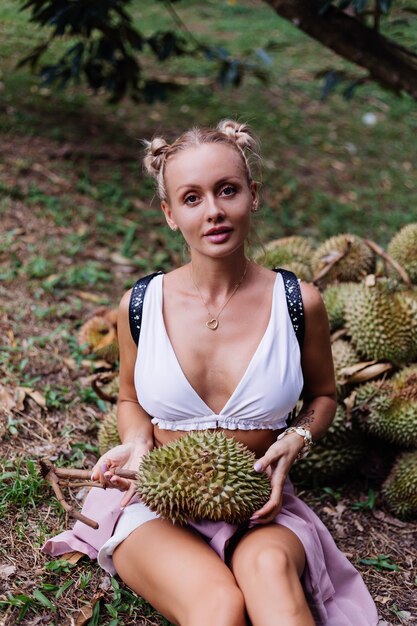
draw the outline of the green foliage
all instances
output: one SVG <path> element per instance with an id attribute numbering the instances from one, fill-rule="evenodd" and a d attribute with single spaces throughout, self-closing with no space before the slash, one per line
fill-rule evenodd
<path id="1" fill-rule="evenodd" d="M 379 571 L 389 570 L 390 571 L 398 571 L 400 570 L 399 566 L 395 563 L 391 561 L 390 555 L 379 554 L 374 558 L 369 558 L 361 559 L 360 562 L 365 565 L 369 565 L 375 567 Z"/>
<path id="2" fill-rule="evenodd" d="M 10 506 L 16 506 L 22 511 L 29 508 L 34 508 L 43 499 L 45 490 L 44 482 L 39 473 L 37 465 L 35 461 L 30 459 L 20 459 L 13 462 L 7 460 L 0 463 L 1 470 L 0 477 L 0 514 L 4 515 Z"/>
<path id="3" fill-rule="evenodd" d="M 28 65 L 33 69 L 39 69 L 40 61 L 48 51 L 53 40 L 59 38 L 70 42 L 56 62 L 41 65 L 39 70 L 43 85 L 64 88 L 71 83 L 79 84 L 83 79 L 93 91 L 103 90 L 111 95 L 110 102 L 116 102 L 128 93 L 135 101 L 143 100 L 149 103 L 157 99 L 163 100 L 169 92 L 178 88 L 174 81 L 159 79 L 155 76 L 147 77 L 143 69 L 143 60 L 150 56 L 161 63 L 173 57 L 191 57 L 202 56 L 215 63 L 218 69 L 218 79 L 223 86 L 240 84 L 245 73 L 250 72 L 262 80 L 266 79 L 264 66 L 271 63 L 266 51 L 258 50 L 253 58 L 234 58 L 223 46 L 210 46 L 200 42 L 187 28 L 176 13 L 170 0 L 159 2 L 173 15 L 173 22 L 168 29 L 157 29 L 148 36 L 137 27 L 128 11 L 132 0 L 26 0 L 21 9 L 31 11 L 30 21 L 50 29 L 49 37 L 38 44 L 19 62 L 18 66 Z"/>

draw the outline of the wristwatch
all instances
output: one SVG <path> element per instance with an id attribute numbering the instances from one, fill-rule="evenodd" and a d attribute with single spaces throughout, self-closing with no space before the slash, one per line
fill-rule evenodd
<path id="1" fill-rule="evenodd" d="M 277 438 L 277 442 L 283 438 L 288 434 L 294 432 L 300 436 L 304 438 L 304 445 L 297 456 L 295 460 L 300 460 L 306 457 L 314 444 L 311 431 L 303 427 L 298 427 L 296 426 L 285 429 Z"/>

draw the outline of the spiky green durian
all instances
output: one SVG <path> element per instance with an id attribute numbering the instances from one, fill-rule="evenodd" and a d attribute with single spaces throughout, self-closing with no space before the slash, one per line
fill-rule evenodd
<path id="1" fill-rule="evenodd" d="M 398 297 L 408 311 L 410 318 L 410 330 L 412 335 L 414 347 L 414 355 L 417 355 L 417 290 L 407 290 L 400 293 Z"/>
<path id="2" fill-rule="evenodd" d="M 405 226 L 392 238 L 388 245 L 387 251 L 406 271 L 410 279 L 413 283 L 417 284 L 417 223 L 413 223 Z M 390 268 L 390 271 L 396 272 Z"/>
<path id="3" fill-rule="evenodd" d="M 332 237 L 321 244 L 314 254 L 311 263 L 314 275 L 317 276 L 332 260 L 337 258 L 343 252 L 343 257 L 336 261 L 329 271 L 322 277 L 320 282 L 323 284 L 328 284 L 335 281 L 348 282 L 359 282 L 366 275 L 373 272 L 375 267 L 375 254 L 361 237 L 346 233 Z"/>
<path id="4" fill-rule="evenodd" d="M 310 264 L 313 251 L 310 243 L 306 238 L 299 236 L 292 236 L 278 239 L 270 242 L 265 246 L 265 250 L 258 253 L 254 259 L 271 269 L 279 267 L 292 271 L 302 280 L 311 281 L 312 275 Z"/>
<path id="5" fill-rule="evenodd" d="M 345 409 L 342 405 L 338 405 L 335 417 L 325 436 L 315 444 L 306 458 L 295 463 L 291 470 L 291 477 L 296 481 L 308 485 L 319 485 L 334 482 L 343 478 L 357 469 L 366 451 L 364 438 L 356 422 L 349 420 Z"/>
<path id="6" fill-rule="evenodd" d="M 382 486 L 382 494 L 388 507 L 395 516 L 405 520 L 411 519 L 417 517 L 417 450 L 402 453 L 397 459 L 391 471 Z"/>
<path id="7" fill-rule="evenodd" d="M 371 382 L 356 388 L 356 405 L 359 422 L 365 430 L 389 442 L 405 447 L 417 447 L 417 366 L 411 366 L 401 370 L 390 379 L 382 382 Z"/>
<path id="8" fill-rule="evenodd" d="M 118 431 L 117 422 L 117 413 L 116 408 L 113 408 L 106 413 L 99 427 L 98 434 L 98 444 L 100 455 L 104 454 L 105 452 L 121 443 Z"/>
<path id="9" fill-rule="evenodd" d="M 346 324 L 354 346 L 358 353 L 367 358 L 379 360 L 386 360 L 396 364 L 402 364 L 413 358 L 416 353 L 415 333 L 412 326 L 412 318 L 409 306 L 406 306 L 400 294 L 393 292 L 384 281 L 376 281 L 370 285 L 363 283 L 355 290 L 354 296 L 347 301 L 345 310 Z"/>
<path id="10" fill-rule="evenodd" d="M 345 325 L 345 308 L 348 300 L 354 297 L 354 293 L 358 283 L 349 282 L 330 285 L 323 291 L 323 299 L 329 319 L 330 328 L 332 332 L 341 328 Z"/>
<path id="11" fill-rule="evenodd" d="M 239 523 L 246 520 L 269 499 L 271 488 L 267 476 L 254 470 L 255 455 L 241 443 L 221 432 L 193 431 L 178 440 L 152 450 L 143 457 L 138 470 L 137 479 L 137 490 L 142 501 L 162 517 L 180 523 L 185 523 L 190 519 L 199 519 L 222 520 L 233 523 Z"/>

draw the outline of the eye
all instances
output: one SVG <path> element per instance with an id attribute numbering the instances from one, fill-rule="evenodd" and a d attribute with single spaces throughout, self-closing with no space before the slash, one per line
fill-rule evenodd
<path id="1" fill-rule="evenodd" d="M 198 202 L 199 198 L 197 194 L 191 193 L 187 195 L 186 195 L 184 199 L 184 203 L 190 205 L 196 204 Z"/>
<path id="2" fill-rule="evenodd" d="M 236 192 L 236 188 L 232 185 L 227 185 L 221 189 L 221 195 L 226 196 L 231 196 L 235 194 Z"/>

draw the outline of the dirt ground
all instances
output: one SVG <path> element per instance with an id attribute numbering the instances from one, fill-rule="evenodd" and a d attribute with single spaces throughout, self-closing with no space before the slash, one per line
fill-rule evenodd
<path id="1" fill-rule="evenodd" d="M 162 624 L 166 623 L 145 603 L 138 601 L 136 605 L 121 593 L 122 583 L 114 584 L 95 564 L 82 559 L 74 563 L 51 566 L 51 561 L 39 550 L 44 540 L 67 526 L 68 521 L 57 505 L 49 488 L 38 478 L 36 462 L 42 458 L 73 467 L 92 467 L 97 453 L 97 429 L 104 412 L 111 406 L 97 397 L 91 386 L 92 376 L 109 370 L 107 364 L 82 354 L 76 339 L 78 327 L 100 307 L 114 308 L 127 285 L 151 266 L 164 245 L 154 233 L 160 217 L 153 215 L 146 221 L 139 221 L 135 235 L 148 241 L 140 266 L 123 258 L 112 244 L 121 234 L 109 232 L 107 240 L 96 224 L 101 201 L 94 192 L 116 164 L 133 159 L 133 155 L 104 146 L 94 154 L 79 142 L 59 150 L 52 140 L 15 140 L 2 136 L 0 175 L 4 192 L 1 206 L 2 240 L 0 251 L 0 328 L 2 348 L 0 366 L 0 461 L 2 465 L 0 484 L 1 529 L 0 536 L 0 624 L 76 624 Z M 304 490 L 301 494 L 327 525 L 340 548 L 360 571 L 378 607 L 382 625 L 417 625 L 417 523 L 399 521 L 389 514 L 377 498 L 374 508 L 354 510 L 352 504 L 367 500 L 368 484 L 359 480 L 330 490 Z M 123 218 L 128 227 L 138 217 L 133 198 Z M 90 185 L 87 191 L 79 184 L 83 173 L 88 170 Z M 164 262 L 177 263 L 175 249 Z M 64 205 L 56 206 L 52 198 L 66 198 Z M 77 507 L 82 493 L 76 489 L 73 494 Z M 124 182 L 128 186 L 132 174 L 128 173 Z M 84 160 L 83 149 L 89 153 L 87 164 Z M 102 158 L 100 154 L 112 154 L 112 159 Z M 75 265 L 80 272 L 69 271 Z"/>

